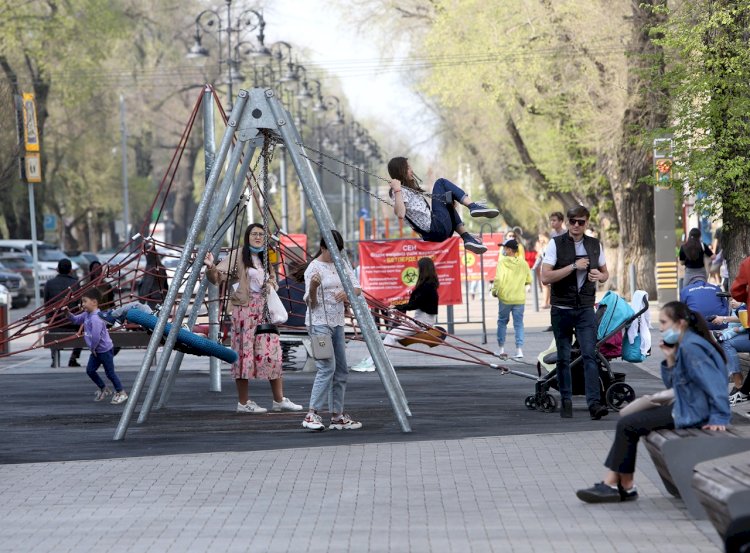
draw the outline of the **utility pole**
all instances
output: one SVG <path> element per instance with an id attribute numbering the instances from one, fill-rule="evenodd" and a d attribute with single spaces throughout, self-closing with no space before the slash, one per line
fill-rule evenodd
<path id="1" fill-rule="evenodd" d="M 120 104 L 120 119 L 121 141 L 122 174 L 123 192 L 123 216 L 124 220 L 123 243 L 127 243 L 130 235 L 129 230 L 130 219 L 129 204 L 128 172 L 127 167 L 127 131 L 125 117 L 125 103 L 122 93 L 119 98 Z"/>

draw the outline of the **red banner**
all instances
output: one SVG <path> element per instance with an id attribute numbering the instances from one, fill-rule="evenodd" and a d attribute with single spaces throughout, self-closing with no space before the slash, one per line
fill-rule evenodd
<path id="1" fill-rule="evenodd" d="M 439 303 L 443 305 L 460 304 L 462 300 L 459 252 L 460 238 L 454 237 L 440 243 L 425 242 L 420 240 L 364 241 L 359 242 L 360 268 L 360 281 L 363 290 L 381 302 L 398 304 L 407 302 L 418 277 L 417 266 L 418 260 L 423 257 L 430 257 L 435 264 L 439 282 Z"/>
<path id="2" fill-rule="evenodd" d="M 462 241 L 459 246 L 461 266 L 460 268 L 462 280 L 467 280 L 470 282 L 482 280 L 482 273 L 484 276 L 483 280 L 489 282 L 494 280 L 499 257 L 500 246 L 499 245 L 503 240 L 504 233 L 482 234 L 482 238 L 483 244 L 489 249 L 481 256 L 464 250 Z"/>
<path id="3" fill-rule="evenodd" d="M 276 270 L 281 277 L 285 276 L 285 267 L 299 261 L 305 262 L 307 258 L 306 248 L 307 248 L 307 234 L 285 234 L 280 237 L 280 264 Z"/>

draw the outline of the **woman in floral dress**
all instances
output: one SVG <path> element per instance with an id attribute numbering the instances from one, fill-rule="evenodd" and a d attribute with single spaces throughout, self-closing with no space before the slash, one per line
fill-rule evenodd
<path id="1" fill-rule="evenodd" d="M 282 353 L 278 340 L 272 339 L 273 334 L 261 334 L 256 340 L 256 330 L 259 324 L 263 323 L 266 298 L 264 287 L 277 286 L 273 267 L 270 275 L 265 272 L 265 230 L 261 224 L 253 223 L 246 228 L 242 249 L 233 251 L 215 266 L 213 256 L 209 251 L 204 262 L 207 267 L 206 275 L 211 283 L 218 284 L 228 281 L 232 289 L 229 301 L 232 324 L 232 339 L 231 346 L 238 354 L 238 360 L 232 365 L 231 372 L 236 384 L 238 395 L 237 413 L 262 414 L 268 411 L 249 398 L 249 379 L 264 379 L 270 382 L 273 398 L 272 411 L 301 411 L 303 406 L 294 403 L 283 395 L 282 366 Z"/>

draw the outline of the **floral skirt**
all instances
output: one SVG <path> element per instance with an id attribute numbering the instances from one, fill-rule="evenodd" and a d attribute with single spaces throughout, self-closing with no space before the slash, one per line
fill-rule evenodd
<path id="1" fill-rule="evenodd" d="M 263 334 L 256 336 L 256 329 L 263 319 L 263 296 L 259 293 L 252 293 L 250 297 L 250 303 L 246 306 L 234 306 L 232 313 L 232 331 L 231 348 L 238 353 L 238 360 L 232 365 L 231 374 L 234 379 L 263 379 L 272 380 L 282 377 L 282 353 L 278 334 Z"/>

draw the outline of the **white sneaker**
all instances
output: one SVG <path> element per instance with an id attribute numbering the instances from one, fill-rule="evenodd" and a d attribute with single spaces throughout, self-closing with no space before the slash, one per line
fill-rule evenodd
<path id="1" fill-rule="evenodd" d="M 303 408 L 303 406 L 298 404 L 293 403 L 292 401 L 285 397 L 283 397 L 281 402 L 273 401 L 272 411 L 276 412 L 285 411 L 301 411 Z"/>
<path id="2" fill-rule="evenodd" d="M 109 387 L 105 387 L 105 388 L 97 390 L 95 393 L 94 400 L 95 402 L 99 402 L 103 400 L 107 397 L 113 394 L 113 392 Z"/>
<path id="3" fill-rule="evenodd" d="M 498 357 L 502 357 L 506 356 L 506 354 L 504 348 L 505 347 L 500 347 L 494 351 L 494 355 Z"/>
<path id="4" fill-rule="evenodd" d="M 748 395 L 746 395 L 739 391 L 729 397 L 730 406 L 734 406 L 748 401 L 750 398 Z"/>
<path id="5" fill-rule="evenodd" d="M 362 428 L 362 423 L 358 421 L 354 421 L 348 414 L 344 414 L 336 419 L 332 419 L 329 426 L 329 430 L 354 430 Z"/>
<path id="6" fill-rule="evenodd" d="M 123 403 L 127 401 L 128 397 L 127 393 L 123 390 L 124 391 L 118 392 L 116 393 L 110 403 L 115 405 Z"/>
<path id="7" fill-rule="evenodd" d="M 514 357 L 516 359 L 522 359 L 524 356 L 521 348 L 517 348 L 516 353 Z"/>
<path id="8" fill-rule="evenodd" d="M 236 412 L 240 413 L 255 414 L 260 414 L 267 413 L 267 409 L 262 407 L 258 406 L 254 401 L 248 400 L 246 404 L 242 404 L 238 402 Z"/>
<path id="9" fill-rule="evenodd" d="M 375 370 L 375 366 L 374 361 L 371 357 L 368 357 L 351 367 L 351 370 L 358 372 L 371 372 Z"/>
<path id="10" fill-rule="evenodd" d="M 323 424 L 322 419 L 317 413 L 311 413 L 309 412 L 303 421 L 302 426 L 308 429 L 317 431 L 321 431 L 325 429 L 325 425 Z"/>

